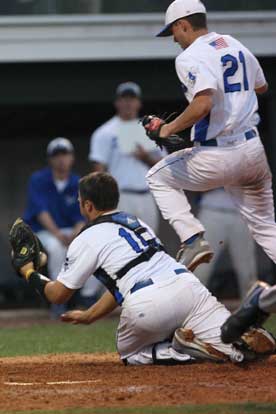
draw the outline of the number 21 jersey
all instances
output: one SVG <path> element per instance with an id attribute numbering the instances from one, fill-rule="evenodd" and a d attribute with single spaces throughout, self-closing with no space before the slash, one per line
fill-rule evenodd
<path id="1" fill-rule="evenodd" d="M 213 106 L 211 112 L 203 119 L 196 123 L 192 129 L 191 138 L 196 141 L 203 141 L 218 137 L 243 133 L 258 124 L 259 120 L 257 96 L 254 90 L 266 84 L 264 73 L 256 57 L 243 45 L 237 40 L 230 36 L 212 32 L 198 38 L 176 58 L 176 71 L 182 85 L 184 93 L 188 101 L 192 101 L 196 94 L 208 89 L 213 91 Z"/>

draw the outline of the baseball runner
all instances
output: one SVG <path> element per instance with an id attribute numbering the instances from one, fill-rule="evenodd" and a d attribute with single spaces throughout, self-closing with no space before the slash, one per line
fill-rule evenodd
<path id="1" fill-rule="evenodd" d="M 208 31 L 206 21 L 206 9 L 199 0 L 175 0 L 168 8 L 166 14 L 166 25 L 157 36 L 172 36 L 184 50 L 176 59 L 176 71 L 189 104 L 185 111 L 173 121 L 166 123 L 161 119 L 151 116 L 142 121 L 150 138 L 160 140 L 178 133 L 192 126 L 191 139 L 194 143 L 194 147 L 176 152 L 163 159 L 148 172 L 147 177 L 150 188 L 165 219 L 169 220 L 180 238 L 181 244 L 177 259 L 191 270 L 201 263 L 210 261 L 213 254 L 208 242 L 204 240 L 204 227 L 191 213 L 189 204 L 183 190 L 198 191 L 206 191 L 223 186 L 246 221 L 253 236 L 275 264 L 276 260 L 276 225 L 274 219 L 274 207 L 271 180 L 271 173 L 257 127 L 259 121 L 257 95 L 267 91 L 268 87 L 262 68 L 253 54 L 237 40 L 230 36 Z"/>
<path id="2" fill-rule="evenodd" d="M 104 316 L 121 304 L 122 310 L 117 335 L 117 348 L 122 360 L 129 364 L 156 364 L 187 363 L 199 360 L 222 361 L 229 360 L 239 362 L 253 355 L 273 352 L 275 348 L 275 341 L 271 335 L 262 329 L 249 330 L 238 344 L 223 344 L 220 337 L 220 328 L 230 314 L 222 304 L 218 302 L 193 274 L 167 254 L 151 228 L 134 216 L 117 210 L 119 195 L 118 185 L 110 174 L 97 172 L 84 177 L 79 182 L 79 195 L 81 212 L 88 222 L 86 226 L 70 245 L 63 268 L 55 281 L 51 281 L 39 273 L 41 262 L 46 262 L 38 239 L 21 219 L 17 220 L 10 231 L 10 241 L 12 246 L 14 267 L 42 297 L 53 303 L 63 303 L 70 299 L 75 290 L 80 289 L 92 274 L 106 286 L 107 290 L 94 306 L 85 311 L 74 311 L 63 314 L 64 322 L 83 323 L 91 323 Z"/>

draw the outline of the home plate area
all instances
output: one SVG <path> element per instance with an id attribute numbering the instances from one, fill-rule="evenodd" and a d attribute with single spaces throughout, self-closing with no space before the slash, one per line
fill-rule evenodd
<path id="1" fill-rule="evenodd" d="M 74 354 L 52 355 L 30 357 L 0 358 L 0 410 L 17 410 L 48 409 L 55 410 L 69 408 L 161 406 L 170 406 L 186 404 L 203 404 L 258 401 L 267 403 L 276 401 L 276 356 L 272 356 L 265 360 L 243 365 L 205 363 L 183 366 L 124 366 L 114 352 L 104 354 Z"/>

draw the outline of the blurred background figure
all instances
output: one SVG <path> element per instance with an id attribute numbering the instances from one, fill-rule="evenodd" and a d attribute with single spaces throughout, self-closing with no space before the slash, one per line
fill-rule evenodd
<path id="1" fill-rule="evenodd" d="M 139 217 L 148 224 L 156 231 L 158 230 L 159 214 L 151 193 L 149 191 L 145 178 L 147 172 L 151 166 L 161 159 L 161 152 L 156 146 L 145 134 L 144 130 L 139 121 L 139 112 L 142 106 L 141 97 L 141 88 L 135 82 L 127 82 L 121 84 L 117 87 L 114 105 L 116 110 L 116 114 L 94 132 L 91 138 L 89 159 L 92 163 L 92 167 L 93 171 L 107 171 L 114 176 L 119 185 L 120 193 L 120 202 L 118 208 L 121 210 L 126 211 Z"/>
<path id="2" fill-rule="evenodd" d="M 200 207 L 198 217 L 206 230 L 206 236 L 214 252 L 214 256 L 210 264 L 203 264 L 197 268 L 194 272 L 204 285 L 208 285 L 210 278 L 216 267 L 221 256 L 227 248 L 231 261 L 231 263 L 237 277 L 240 297 L 244 297 L 250 287 L 257 278 L 256 246 L 254 241 L 248 230 L 247 226 L 242 219 L 231 198 L 222 188 L 203 193 L 200 202 Z"/>
<path id="3" fill-rule="evenodd" d="M 33 173 L 29 180 L 28 189 L 27 205 L 24 217 L 25 220 L 37 234 L 48 254 L 48 271 L 51 278 L 57 277 L 65 260 L 68 246 L 84 225 L 84 221 L 80 213 L 78 201 L 78 186 L 79 176 L 73 173 L 72 169 L 74 162 L 74 149 L 72 144 L 67 138 L 56 138 L 49 143 L 47 149 L 47 156 L 49 166 Z M 51 305 L 51 316 L 56 319 L 65 309 L 65 305 Z M 92 293 L 88 281 L 88 286 L 84 288 L 84 295 L 87 296 Z"/>

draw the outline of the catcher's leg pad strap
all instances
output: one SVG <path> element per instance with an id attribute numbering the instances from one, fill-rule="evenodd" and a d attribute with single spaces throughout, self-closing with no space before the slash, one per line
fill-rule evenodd
<path id="1" fill-rule="evenodd" d="M 195 337 L 192 330 L 183 328 L 179 328 L 175 331 L 172 343 L 173 348 L 178 352 L 187 354 L 194 358 L 198 360 L 206 360 L 220 362 L 224 362 L 229 360 L 228 356 L 221 352 L 215 349 L 211 344 L 205 343 L 201 341 Z"/>
<path id="2" fill-rule="evenodd" d="M 50 279 L 49 279 L 45 276 L 35 271 L 33 272 L 32 272 L 28 279 L 28 282 L 31 287 L 37 292 L 39 296 L 46 300 L 48 300 L 47 299 L 44 292 L 45 287 L 48 282 L 50 282 Z"/>

